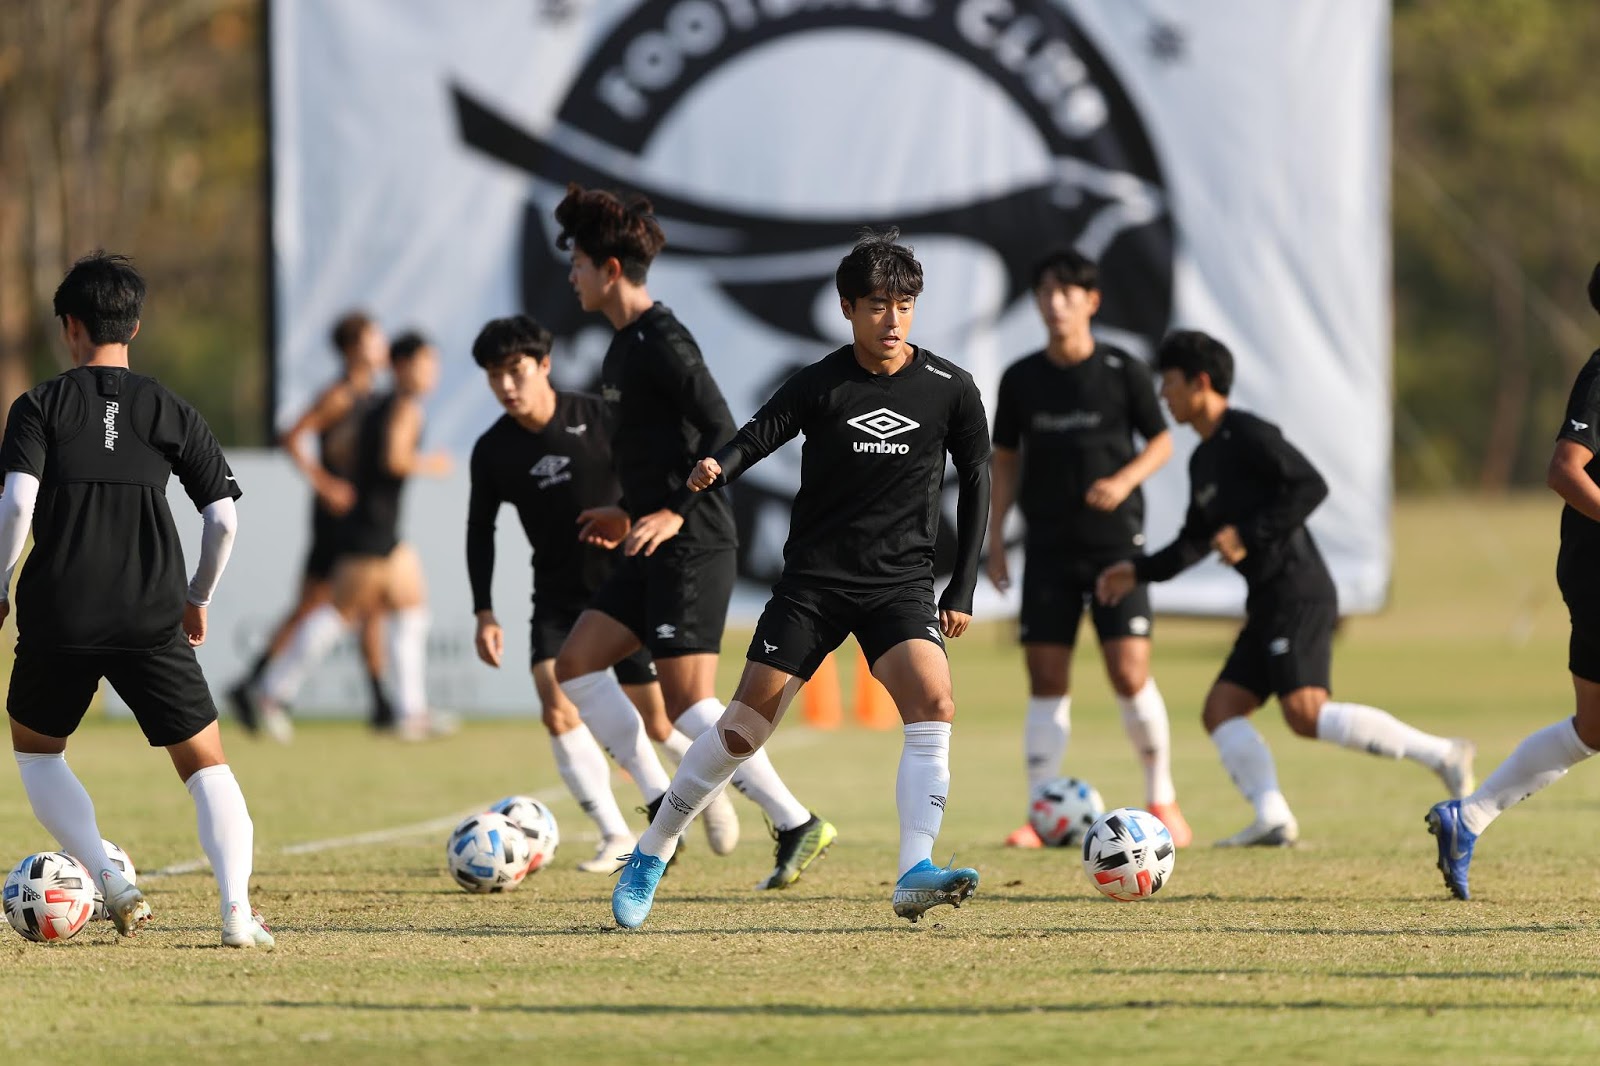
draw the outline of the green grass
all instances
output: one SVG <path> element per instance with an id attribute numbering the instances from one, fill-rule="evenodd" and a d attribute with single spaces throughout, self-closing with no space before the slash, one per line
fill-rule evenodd
<path id="1" fill-rule="evenodd" d="M 560 790 L 545 743 L 534 723 L 471 724 L 461 736 L 425 747 L 374 742 L 353 725 L 306 726 L 292 750 L 229 739 L 257 826 L 256 900 L 280 936 L 276 953 L 224 953 L 216 944 L 215 888 L 207 872 L 150 881 L 156 920 L 136 941 L 120 943 L 101 925 L 56 948 L 0 937 L 5 1057 L 90 1050 L 115 1062 L 461 1062 L 503 1050 L 544 1062 L 889 1062 L 936 1058 L 971 1063 L 1139 1059 L 1160 1062 L 1556 1062 L 1591 1058 L 1600 1027 L 1589 1008 L 1600 989 L 1600 900 L 1592 851 L 1600 775 L 1587 766 L 1506 817 L 1480 846 L 1471 904 L 1446 899 L 1421 817 L 1439 790 L 1428 772 L 1291 738 L 1273 710 L 1259 716 L 1305 838 L 1300 848 L 1268 854 L 1183 850 L 1172 881 L 1148 904 L 1116 904 L 1095 895 L 1072 852 L 1010 852 L 996 844 L 1020 820 L 1020 657 L 1002 627 L 988 626 L 954 645 L 958 704 L 951 800 L 938 853 L 980 867 L 984 884 L 970 905 L 913 928 L 890 914 L 897 733 L 810 732 L 795 714 L 773 742 L 773 757 L 797 791 L 841 828 L 839 845 L 789 892 L 752 892 L 772 857 L 754 808 L 738 800 L 747 840 L 729 859 L 714 859 L 695 837 L 641 932 L 610 930 L 607 880 L 571 870 L 593 838 L 568 840 L 552 868 L 505 897 L 467 897 L 444 876 L 441 831 L 312 853 L 286 852 L 292 845 L 441 818 L 513 791 Z M 1524 735 L 1569 711 L 1564 612 L 1552 584 L 1557 506 L 1542 496 L 1499 503 L 1450 498 L 1407 504 L 1396 513 L 1397 577 L 1391 610 L 1346 625 L 1335 655 L 1335 688 L 1342 697 L 1385 707 L 1428 730 L 1474 737 L 1485 773 Z M 97 799 L 103 830 L 150 870 L 195 858 L 192 805 L 168 767 L 127 725 L 92 721 L 73 742 L 71 761 Z M 1198 703 L 1232 637 L 1228 623 L 1162 619 L 1155 667 L 1174 719 L 1176 781 L 1200 842 L 1214 840 L 1249 820 L 1198 724 Z M 1078 674 L 1070 770 L 1094 781 L 1112 804 L 1138 803 L 1141 787 L 1090 643 Z M 14 773 L 0 774 L 0 858 L 10 861 L 50 843 L 32 819 Z M 589 826 L 564 795 L 554 810 L 573 839 Z M 730 638 L 724 693 L 743 646 Z"/>

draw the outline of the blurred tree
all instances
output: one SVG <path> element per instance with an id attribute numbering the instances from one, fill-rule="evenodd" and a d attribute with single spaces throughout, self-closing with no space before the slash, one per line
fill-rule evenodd
<path id="1" fill-rule="evenodd" d="M 0 5 L 0 398 L 5 405 L 36 378 L 60 367 L 63 356 L 49 299 L 64 270 L 75 258 L 98 246 L 131 254 L 150 283 L 151 295 L 134 357 L 140 369 L 163 378 L 198 405 L 225 441 L 258 440 L 262 423 L 262 235 L 259 4 L 256 0 L 5 0 Z"/>

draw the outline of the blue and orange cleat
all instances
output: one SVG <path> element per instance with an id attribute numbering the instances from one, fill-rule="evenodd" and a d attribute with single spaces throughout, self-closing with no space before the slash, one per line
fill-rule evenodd
<path id="1" fill-rule="evenodd" d="M 1437 866 L 1443 876 L 1446 886 L 1456 899 L 1470 900 L 1468 881 L 1470 863 L 1478 837 L 1462 824 L 1460 816 L 1460 800 L 1452 799 L 1435 804 L 1428 812 L 1425 819 L 1430 833 L 1436 837 L 1438 852 Z"/>

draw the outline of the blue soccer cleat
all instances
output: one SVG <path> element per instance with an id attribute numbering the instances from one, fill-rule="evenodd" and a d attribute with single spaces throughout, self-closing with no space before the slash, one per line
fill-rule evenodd
<path id="1" fill-rule="evenodd" d="M 657 857 L 641 853 L 635 848 L 622 868 L 618 882 L 613 891 L 613 916 L 621 928 L 634 929 L 641 926 L 650 913 L 655 893 L 667 864 Z"/>
<path id="2" fill-rule="evenodd" d="M 948 904 L 957 908 L 976 891 L 979 881 L 979 873 L 973 868 L 935 867 L 930 860 L 924 859 L 901 875 L 895 887 L 892 900 L 895 914 L 916 923 L 926 911 L 937 905 Z"/>
<path id="3" fill-rule="evenodd" d="M 1438 853 L 1437 865 L 1443 876 L 1446 886 L 1455 898 L 1465 900 L 1471 898 L 1468 883 L 1470 863 L 1478 837 L 1464 826 L 1460 817 L 1460 800 L 1452 799 L 1435 804 L 1425 816 L 1429 830 L 1436 838 Z"/>

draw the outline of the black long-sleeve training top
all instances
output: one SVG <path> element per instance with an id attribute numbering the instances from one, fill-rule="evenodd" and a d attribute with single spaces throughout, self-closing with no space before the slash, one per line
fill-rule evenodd
<path id="1" fill-rule="evenodd" d="M 1154 554 L 1135 561 L 1135 572 L 1140 581 L 1167 581 L 1211 552 L 1211 538 L 1224 526 L 1235 525 L 1248 554 L 1234 569 L 1248 582 L 1247 604 L 1337 598 L 1331 576 L 1304 522 L 1328 494 L 1327 484 L 1305 456 L 1285 440 L 1277 426 L 1251 414 L 1229 408 L 1210 439 L 1202 441 L 1189 459 L 1190 500 L 1184 524 L 1176 540 Z"/>
<path id="2" fill-rule="evenodd" d="M 872 375 L 858 363 L 849 345 L 794 373 L 716 456 L 728 481 L 799 434 L 804 434 L 800 486 L 793 505 L 783 578 L 831 588 L 872 589 L 931 579 L 946 453 L 952 458 L 958 475 L 956 568 L 939 607 L 970 614 L 989 503 L 989 436 L 981 396 L 969 373 L 919 347 L 905 366 L 892 375 Z"/>

